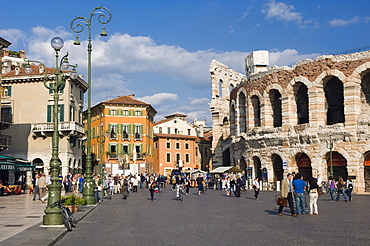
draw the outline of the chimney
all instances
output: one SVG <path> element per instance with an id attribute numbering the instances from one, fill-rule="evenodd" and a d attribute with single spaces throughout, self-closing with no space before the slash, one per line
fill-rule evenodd
<path id="1" fill-rule="evenodd" d="M 130 94 L 132 95 L 128 95 L 128 97 L 133 98 L 134 98 L 135 94 Z"/>
<path id="2" fill-rule="evenodd" d="M 20 52 L 19 50 L 20 56 L 20 58 L 23 59 L 27 56 L 25 56 L 26 54 L 25 50 L 21 50 Z"/>
<path id="3" fill-rule="evenodd" d="M 19 75 L 20 73 L 20 67 L 18 66 L 16 67 L 15 68 L 15 75 Z"/>
<path id="4" fill-rule="evenodd" d="M 9 56 L 9 48 L 8 50 L 7 48 L 3 50 L 3 56 L 6 57 L 4 56 Z"/>
<path id="5" fill-rule="evenodd" d="M 44 71 L 44 66 L 40 65 L 39 66 L 39 72 L 41 75 Z"/>

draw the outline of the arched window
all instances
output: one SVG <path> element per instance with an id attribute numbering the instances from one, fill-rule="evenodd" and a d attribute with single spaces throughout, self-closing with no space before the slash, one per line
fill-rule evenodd
<path id="1" fill-rule="evenodd" d="M 235 110 L 234 106 L 231 106 L 230 111 L 230 133 L 231 135 L 235 135 L 235 129 L 236 127 L 235 122 L 236 124 L 235 117 Z"/>
<path id="2" fill-rule="evenodd" d="M 253 122 L 255 127 L 257 127 L 261 126 L 261 114 L 260 105 L 260 101 L 258 97 L 259 96 L 252 96 L 251 99 L 251 101 L 253 109 Z"/>
<path id="3" fill-rule="evenodd" d="M 366 102 L 369 106 L 370 104 L 370 73 L 368 73 L 362 78 L 361 85 L 362 92 L 361 95 L 361 99 L 364 104 Z"/>
<path id="4" fill-rule="evenodd" d="M 344 123 L 345 119 L 344 114 L 344 106 L 343 83 L 336 77 L 331 78 L 326 84 L 324 88 L 325 95 L 327 103 L 327 125 L 332 125 L 338 123 Z"/>
<path id="5" fill-rule="evenodd" d="M 281 105 L 282 107 L 281 99 L 281 95 L 279 91 L 274 89 L 270 91 L 270 100 L 273 113 L 273 126 L 276 127 L 281 127 L 282 125 L 282 110 Z"/>
<path id="6" fill-rule="evenodd" d="M 306 85 L 302 83 L 297 83 L 295 86 L 295 99 L 297 108 L 297 112 L 298 124 L 304 124 L 309 122 L 308 95 L 308 90 Z"/>
<path id="7" fill-rule="evenodd" d="M 218 92 L 219 98 L 222 98 L 222 92 L 223 86 L 223 82 L 220 78 L 218 85 Z"/>
<path id="8" fill-rule="evenodd" d="M 245 133 L 246 131 L 246 107 L 245 102 L 246 104 L 246 98 L 243 92 L 242 91 L 239 95 L 238 105 L 239 113 L 239 133 Z"/>

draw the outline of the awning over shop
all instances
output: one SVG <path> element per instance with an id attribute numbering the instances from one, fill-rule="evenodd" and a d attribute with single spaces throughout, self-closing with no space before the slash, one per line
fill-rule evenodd
<path id="1" fill-rule="evenodd" d="M 193 170 L 187 170 L 186 173 L 194 174 L 195 173 L 199 173 L 203 174 L 208 172 L 199 169 L 195 169 Z"/>
<path id="2" fill-rule="evenodd" d="M 223 173 L 227 171 L 233 167 L 231 166 L 221 166 L 223 167 L 218 167 L 215 169 L 209 172 L 212 173 Z"/>
<path id="3" fill-rule="evenodd" d="M 35 166 L 30 164 L 30 162 L 24 160 L 6 156 L 0 155 L 0 170 L 5 170 L 19 172 L 35 171 Z"/>
<path id="4" fill-rule="evenodd" d="M 0 162 L 0 170 L 13 170 L 14 172 L 15 168 L 15 165 L 13 163 L 5 162 Z"/>

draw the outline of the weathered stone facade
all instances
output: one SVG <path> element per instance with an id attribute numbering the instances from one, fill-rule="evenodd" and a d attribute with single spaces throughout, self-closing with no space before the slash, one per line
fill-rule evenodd
<path id="1" fill-rule="evenodd" d="M 241 74 L 216 61 L 212 61 L 210 71 L 212 83 L 212 95 L 211 110 L 213 118 L 213 167 L 220 165 L 236 165 L 243 169 L 250 170 L 251 178 L 258 176 L 272 184 L 282 179 L 284 172 L 301 172 L 306 177 L 319 175 L 325 181 L 331 173 L 335 177 L 341 176 L 354 179 L 356 192 L 370 192 L 370 134 L 370 51 L 345 55 L 324 56 L 311 60 L 304 60 L 291 67 L 273 67 L 250 75 L 251 69 L 246 69 L 247 75 Z M 222 95 L 219 91 L 222 86 Z"/>

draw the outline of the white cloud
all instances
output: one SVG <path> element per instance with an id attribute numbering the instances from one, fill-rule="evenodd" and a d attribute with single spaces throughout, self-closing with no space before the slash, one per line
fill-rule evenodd
<path id="1" fill-rule="evenodd" d="M 317 53 L 307 54 L 299 54 L 298 50 L 292 49 L 287 49 L 283 51 L 271 52 L 269 53 L 270 65 L 285 66 L 290 66 L 295 64 L 299 61 L 305 59 L 312 59 L 317 57 L 321 55 Z"/>
<path id="2" fill-rule="evenodd" d="M 360 20 L 361 19 L 357 16 L 354 17 L 348 20 L 340 19 L 334 19 L 329 22 L 329 25 L 333 27 L 339 27 L 346 26 L 352 24 L 358 23 Z M 366 23 L 366 19 L 365 17 L 365 21 Z"/>
<path id="3" fill-rule="evenodd" d="M 4 29 L 0 30 L 0 36 L 7 40 L 7 41 L 11 42 L 13 46 L 18 46 L 18 43 L 24 40 L 21 40 L 25 38 L 25 35 L 21 30 L 12 28 L 10 29 Z M 11 47 L 10 48 L 11 50 Z"/>
<path id="4" fill-rule="evenodd" d="M 200 50 L 192 52 L 186 50 L 181 47 L 168 45 L 159 45 L 150 37 L 126 35 L 117 33 L 106 40 L 98 36 L 93 37 L 92 68 L 92 105 L 114 97 L 140 92 L 143 96 L 136 98 L 152 105 L 158 112 L 156 119 L 161 119 L 166 115 L 181 112 L 189 115 L 189 119 L 196 117 L 200 119 L 206 118 L 207 122 L 211 123 L 211 116 L 208 103 L 210 102 L 211 88 L 209 69 L 212 59 L 215 59 L 238 72 L 244 73 L 244 58 L 250 53 L 237 51 L 217 52 L 213 50 Z M 37 27 L 33 29 L 33 35 L 27 37 L 28 47 L 25 47 L 27 58 L 43 61 L 47 66 L 55 67 L 55 54 L 50 45 L 51 38 L 58 35 L 64 39 L 65 44 L 59 55 L 63 56 L 68 50 L 70 64 L 78 64 L 78 73 L 83 74 L 87 82 L 87 41 L 82 41 L 80 46 L 73 46 L 74 37 L 60 28 L 53 30 L 41 27 Z M 287 49 L 283 51 L 270 51 L 270 65 L 293 65 L 299 60 L 316 57 L 320 54 L 300 54 L 297 50 Z M 12 32 L 17 33 L 21 37 L 21 32 L 14 29 Z M 196 94 L 199 90 L 203 94 Z M 141 81 L 136 80 L 140 77 Z"/>
<path id="5" fill-rule="evenodd" d="M 262 13 L 267 14 L 265 15 L 269 18 L 275 18 L 282 21 L 293 22 L 297 22 L 295 23 L 300 24 L 302 21 L 302 17 L 301 13 L 297 12 L 293 12 L 294 8 L 294 6 L 292 5 L 288 5 L 282 2 L 276 2 L 272 0 L 266 4 L 264 9 L 262 9 Z"/>
<path id="6" fill-rule="evenodd" d="M 138 98 L 135 99 L 137 99 L 147 103 L 155 105 L 155 104 L 168 103 L 168 101 L 177 101 L 178 99 L 178 95 L 173 93 L 168 93 L 162 92 L 164 93 L 157 93 L 153 95 L 146 96 Z"/>

